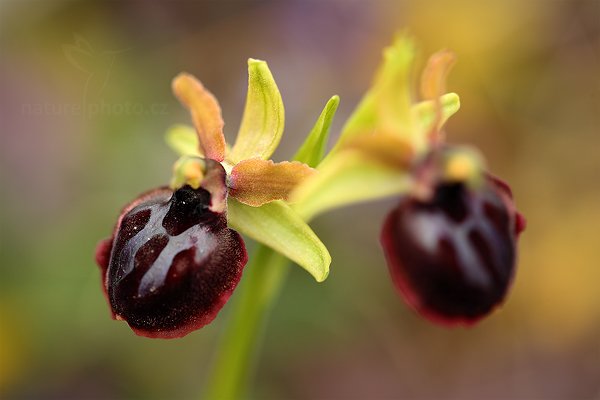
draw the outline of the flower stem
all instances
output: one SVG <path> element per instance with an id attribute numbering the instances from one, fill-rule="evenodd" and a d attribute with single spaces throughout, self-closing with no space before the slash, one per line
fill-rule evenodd
<path id="1" fill-rule="evenodd" d="M 226 324 L 221 341 L 216 351 L 216 359 L 207 379 L 203 398 L 208 399 L 230 400 L 242 398 L 249 378 L 253 371 L 260 341 L 268 313 L 284 282 L 288 269 L 288 261 L 285 257 L 263 245 L 258 245 L 250 262 L 245 269 L 243 282 L 237 290 L 229 320 Z"/>

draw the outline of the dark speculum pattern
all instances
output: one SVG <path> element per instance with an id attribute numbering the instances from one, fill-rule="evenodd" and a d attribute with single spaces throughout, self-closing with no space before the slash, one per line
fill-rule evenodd
<path id="1" fill-rule="evenodd" d="M 517 214 L 511 196 L 492 179 L 488 177 L 484 186 L 476 191 L 469 189 L 463 184 L 438 184 L 431 200 L 424 202 L 409 196 L 404 197 L 396 208 L 388 215 L 383 228 L 381 240 L 393 281 L 407 302 L 423 316 L 435 322 L 446 324 L 471 324 L 487 314 L 504 299 L 513 277 L 516 256 Z"/>
<path id="2" fill-rule="evenodd" d="M 171 338 L 183 336 L 211 322 L 230 296 L 240 279 L 247 257 L 243 240 L 237 232 L 228 228 L 225 214 L 212 212 L 209 208 L 211 196 L 208 191 L 185 186 L 174 192 L 167 188 L 161 188 L 141 196 L 125 209 L 118 223 L 111 243 L 103 240 L 98 247 L 96 258 L 104 273 L 104 285 L 114 317 L 125 320 L 137 334 L 150 337 Z"/>

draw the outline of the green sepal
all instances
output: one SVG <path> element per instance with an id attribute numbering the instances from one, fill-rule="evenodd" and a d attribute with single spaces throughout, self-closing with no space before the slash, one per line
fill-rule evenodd
<path id="1" fill-rule="evenodd" d="M 312 230 L 291 207 L 282 201 L 274 201 L 258 207 L 253 207 L 242 204 L 233 198 L 229 197 L 228 202 L 228 223 L 234 229 L 282 254 L 306 270 L 320 283 L 328 277 L 331 257 L 326 247 Z"/>
<path id="2" fill-rule="evenodd" d="M 258 157 L 264 159 L 269 159 L 279 143 L 284 129 L 284 107 L 280 92 L 270 71 L 265 61 L 248 59 L 248 90 L 246 102 L 241 124 L 236 141 L 227 157 L 230 162 L 235 164 L 242 160 Z"/>
<path id="3" fill-rule="evenodd" d="M 316 167 L 324 156 L 332 122 L 339 104 L 340 98 L 335 94 L 327 103 L 309 134 L 300 148 L 293 158 L 294 160 L 302 162 L 312 167 Z"/>
<path id="4" fill-rule="evenodd" d="M 318 168 L 319 173 L 298 186 L 291 195 L 291 202 L 293 207 L 303 219 L 308 220 L 328 210 L 352 204 L 386 197 L 403 193 L 409 189 L 411 182 L 409 174 L 404 170 L 382 162 L 366 155 L 356 150 L 346 150 L 338 153 L 325 164 Z"/>
<path id="5" fill-rule="evenodd" d="M 195 129 L 192 126 L 180 124 L 172 126 L 168 129 L 165 135 L 165 140 L 168 146 L 180 156 L 194 156 L 201 157 L 203 156 L 199 149 L 200 149 L 198 136 Z"/>
<path id="6" fill-rule="evenodd" d="M 410 85 L 413 60 L 415 56 L 415 45 L 412 39 L 406 35 L 400 35 L 391 46 L 384 50 L 384 58 L 371 87 L 365 95 L 344 126 L 340 137 L 330 154 L 334 154 L 342 148 L 346 142 L 359 135 L 372 133 L 376 130 L 391 132 L 404 136 L 413 135 L 413 117 L 410 111 L 411 105 L 411 89 Z"/>

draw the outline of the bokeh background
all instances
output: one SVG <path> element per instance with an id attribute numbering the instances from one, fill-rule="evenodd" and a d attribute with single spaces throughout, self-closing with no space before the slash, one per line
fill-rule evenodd
<path id="1" fill-rule="evenodd" d="M 394 291 L 377 241 L 381 222 L 395 199 L 341 209 L 316 219 L 313 225 L 333 254 L 332 274 L 324 284 L 317 284 L 299 268 L 294 268 L 269 320 L 251 395 L 257 399 L 600 399 L 600 4 L 599 0 L 319 1 L 11 1 L 0 2 L 1 205 L 0 304 L 0 397 L 8 399 L 190 399 L 198 396 L 229 310 L 227 305 L 213 324 L 178 341 L 158 341 L 135 337 L 124 323 L 112 321 L 100 289 L 99 272 L 93 261 L 95 243 L 110 233 L 120 207 L 142 191 L 167 182 L 174 156 L 163 143 L 163 133 L 173 123 L 188 122 L 188 116 L 170 94 L 170 79 L 183 69 L 199 76 L 221 101 L 229 141 L 237 131 L 246 91 L 246 58 L 267 59 L 286 103 L 286 133 L 274 159 L 287 159 L 302 141 L 327 99 L 335 93 L 343 98 L 334 125 L 333 138 L 371 81 L 383 49 L 397 32 L 407 28 L 418 40 L 423 56 L 443 47 L 454 49 L 460 59 L 449 79 L 449 89 L 460 93 L 463 107 L 447 126 L 451 142 L 475 144 L 486 154 L 490 169 L 512 183 L 518 204 L 530 223 L 520 242 L 520 264 L 512 292 L 503 308 L 472 329 L 445 329 L 430 325 L 408 309 Z"/>

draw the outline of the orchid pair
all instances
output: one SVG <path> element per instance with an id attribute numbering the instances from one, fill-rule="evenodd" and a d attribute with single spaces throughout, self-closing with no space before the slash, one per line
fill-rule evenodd
<path id="1" fill-rule="evenodd" d="M 138 335 L 163 338 L 181 337 L 211 322 L 236 288 L 248 259 L 241 233 L 280 254 L 307 270 L 319 283 L 327 278 L 331 261 L 330 253 L 305 221 L 331 209 L 378 198 L 402 195 L 400 205 L 390 213 L 382 233 L 382 243 L 394 283 L 410 306 L 429 319 L 449 323 L 472 323 L 502 302 L 514 272 L 516 237 L 524 227 L 522 217 L 516 211 L 507 185 L 485 173 L 481 156 L 472 149 L 446 146 L 442 128 L 446 120 L 460 108 L 457 94 L 445 92 L 445 79 L 454 61 L 454 55 L 446 50 L 433 55 L 422 73 L 420 102 L 416 102 L 410 86 L 416 49 L 412 40 L 402 35 L 384 54 L 384 60 L 373 85 L 345 125 L 333 149 L 324 156 L 330 127 L 340 99 L 333 95 L 293 160 L 278 163 L 268 160 L 280 142 L 284 126 L 284 108 L 281 96 L 266 62 L 250 59 L 248 63 L 249 83 L 245 109 L 236 142 L 230 148 L 225 141 L 220 107 L 214 96 L 193 76 L 183 73 L 173 79 L 173 93 L 191 113 L 193 127 L 179 125 L 167 132 L 167 143 L 181 156 L 174 166 L 171 184 L 143 194 L 123 209 L 111 237 L 101 242 L 95 255 L 102 270 L 103 287 L 114 317 L 126 320 Z"/>

